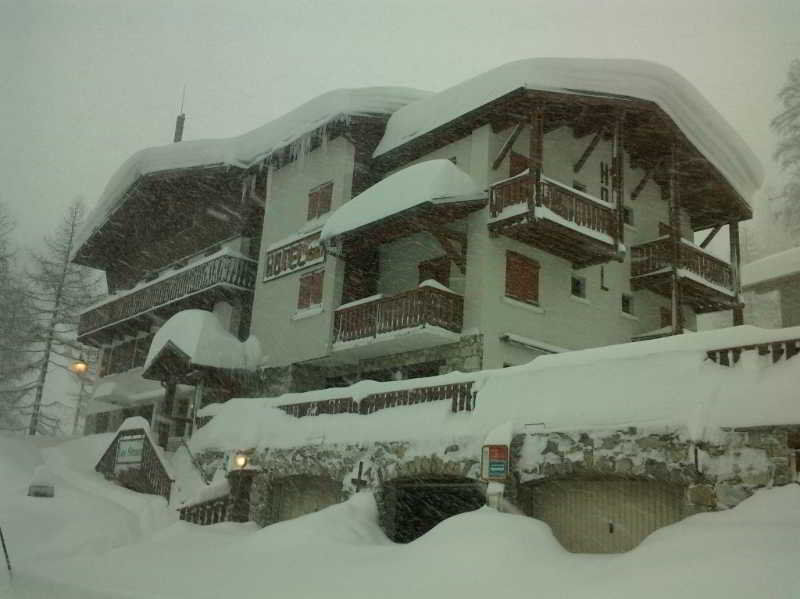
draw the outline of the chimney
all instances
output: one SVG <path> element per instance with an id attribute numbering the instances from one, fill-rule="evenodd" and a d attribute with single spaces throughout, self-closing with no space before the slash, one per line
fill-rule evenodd
<path id="1" fill-rule="evenodd" d="M 185 113 L 181 113 L 177 116 L 174 135 L 174 143 L 180 142 L 182 140 L 184 127 L 185 117 Z"/>

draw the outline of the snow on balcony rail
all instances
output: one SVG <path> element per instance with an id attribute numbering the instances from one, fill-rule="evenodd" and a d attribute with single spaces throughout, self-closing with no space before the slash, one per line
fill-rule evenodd
<path id="1" fill-rule="evenodd" d="M 733 276 L 732 270 L 729 264 L 685 240 L 681 240 L 679 251 L 680 255 L 680 262 L 677 267 L 696 280 L 699 276 L 699 282 L 706 283 L 729 296 L 734 291 Z M 668 237 L 663 236 L 655 240 L 641 244 L 632 247 L 631 274 L 633 278 L 664 272 L 672 266 L 673 256 L 672 240 Z"/>

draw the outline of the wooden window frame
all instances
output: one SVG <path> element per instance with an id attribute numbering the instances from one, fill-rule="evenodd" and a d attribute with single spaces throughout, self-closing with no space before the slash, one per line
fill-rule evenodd
<path id="1" fill-rule="evenodd" d="M 324 276 L 324 270 L 316 270 L 311 272 L 303 274 L 299 280 L 299 286 L 297 306 L 297 310 L 305 310 L 321 305 L 322 301 Z"/>
<path id="2" fill-rule="evenodd" d="M 539 305 L 539 279 L 540 263 L 535 260 L 517 252 L 506 250 L 505 296 L 514 300 L 533 305 Z"/>
<path id="3" fill-rule="evenodd" d="M 309 221 L 318 218 L 326 213 L 330 212 L 332 204 L 333 182 L 329 181 L 310 190 L 308 196 L 308 201 L 307 220 Z"/>

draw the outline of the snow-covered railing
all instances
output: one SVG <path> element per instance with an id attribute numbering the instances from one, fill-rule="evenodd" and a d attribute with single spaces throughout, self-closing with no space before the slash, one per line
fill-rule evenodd
<path id="1" fill-rule="evenodd" d="M 334 328 L 334 342 L 344 342 L 373 337 L 383 334 L 424 325 L 435 326 L 455 332 L 461 332 L 463 320 L 463 298 L 459 295 L 428 286 L 424 286 L 392 296 L 379 298 L 374 301 L 357 304 L 335 311 Z"/>
<path id="2" fill-rule="evenodd" d="M 748 351 L 757 350 L 758 354 L 762 356 L 770 355 L 773 363 L 777 362 L 783 357 L 788 360 L 796 355 L 800 354 L 800 339 L 790 339 L 754 344 L 747 344 L 710 350 L 707 353 L 708 358 L 721 365 L 728 366 L 732 366 L 739 362 L 743 351 Z"/>
<path id="3" fill-rule="evenodd" d="M 536 204 L 547 208 L 560 217 L 579 226 L 588 228 L 613 238 L 616 226 L 615 212 L 613 208 L 600 200 L 572 189 L 552 179 L 543 178 L 541 184 L 541 198 L 536 198 Z M 490 214 L 492 218 L 498 217 L 508 207 L 528 202 L 532 198 L 531 187 L 531 179 L 524 173 L 492 185 L 490 204 Z"/>
<path id="4" fill-rule="evenodd" d="M 202 525 L 209 525 L 227 521 L 228 511 L 230 500 L 229 494 L 223 496 L 196 503 L 179 508 L 180 519 L 192 523 Z"/>
<path id="5" fill-rule="evenodd" d="M 218 285 L 231 286 L 251 291 L 254 287 L 257 263 L 249 259 L 228 255 L 224 255 L 200 263 L 195 267 L 182 270 L 173 276 L 159 280 L 120 297 L 111 298 L 106 302 L 80 315 L 78 334 L 83 335 L 117 322 L 122 321 Z"/>
<path id="6" fill-rule="evenodd" d="M 95 467 L 96 471 L 103 474 L 107 479 L 114 479 L 127 488 L 140 492 L 163 496 L 169 501 L 171 490 L 171 485 L 173 481 L 147 431 L 141 427 L 120 430 Z M 121 443 L 126 445 L 125 452 L 120 449 Z"/>
<path id="7" fill-rule="evenodd" d="M 474 410 L 474 396 L 472 392 L 473 380 L 457 383 L 395 390 L 367 395 L 358 401 L 348 397 L 282 405 L 278 407 L 290 415 L 297 417 L 314 416 L 322 414 L 334 414 L 349 413 L 366 415 L 384 409 L 402 406 L 407 406 L 436 401 L 451 401 L 451 411 L 455 413 Z"/>
<path id="8" fill-rule="evenodd" d="M 730 265 L 687 242 L 682 240 L 680 247 L 680 261 L 678 268 L 687 270 L 707 281 L 730 291 L 734 290 L 732 269 Z M 632 277 L 643 276 L 657 272 L 672 266 L 673 256 L 672 240 L 666 237 L 632 247 L 631 272 Z"/>

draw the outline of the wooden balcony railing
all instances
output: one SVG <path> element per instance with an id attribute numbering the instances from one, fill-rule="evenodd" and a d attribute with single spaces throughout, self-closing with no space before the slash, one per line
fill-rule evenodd
<path id="1" fill-rule="evenodd" d="M 334 342 L 343 342 L 372 337 L 382 334 L 423 325 L 437 326 L 455 332 L 461 332 L 463 320 L 463 298 L 456 294 L 431 287 L 420 287 L 415 289 L 392 296 L 342 309 L 336 311 L 334 321 Z"/>
<path id="2" fill-rule="evenodd" d="M 451 401 L 451 412 L 470 411 L 474 409 L 474 396 L 472 392 L 473 381 L 466 381 L 458 383 L 394 390 L 367 395 L 359 403 L 349 397 L 282 405 L 278 407 L 288 414 L 297 417 L 314 416 L 322 414 L 336 414 L 347 413 L 367 415 L 388 408 L 413 405 L 435 401 Z"/>
<path id="3" fill-rule="evenodd" d="M 216 498 L 196 503 L 179 508 L 180 519 L 192 523 L 202 525 L 209 525 L 227 521 L 230 501 L 230 497 L 226 495 L 221 497 Z"/>
<path id="4" fill-rule="evenodd" d="M 730 265 L 723 261 L 718 259 L 682 240 L 680 247 L 680 260 L 679 267 L 695 274 L 706 281 L 730 291 L 734 291 L 733 273 Z M 672 241 L 668 238 L 663 238 L 632 247 L 631 277 L 644 276 L 672 266 Z"/>
<path id="5" fill-rule="evenodd" d="M 148 285 L 118 298 L 111 298 L 105 303 L 89 310 L 80 316 L 78 336 L 150 311 L 174 301 L 218 285 L 226 285 L 248 290 L 253 290 L 257 264 L 251 260 L 228 255 L 222 255 L 176 273 L 172 276 L 154 281 Z"/>
<path id="6" fill-rule="evenodd" d="M 171 490 L 172 480 L 160 458 L 155 447 L 144 429 L 127 429 L 119 432 L 100 459 L 95 467 L 96 471 L 102 473 L 106 478 L 115 480 L 123 486 L 139 492 L 163 496 L 169 501 Z M 133 462 L 119 463 L 119 447 L 121 442 L 141 444 L 141 458 Z"/>
<path id="7" fill-rule="evenodd" d="M 593 200 L 553 180 L 543 179 L 541 198 L 537 198 L 536 204 L 547 208 L 565 220 L 607 235 L 613 239 L 616 229 L 615 210 L 610 206 L 605 205 L 598 200 Z M 531 181 L 527 175 L 520 175 L 503 181 L 492 187 L 490 203 L 490 213 L 493 218 L 501 215 L 502 211 L 509 206 L 526 203 L 531 197 Z"/>

